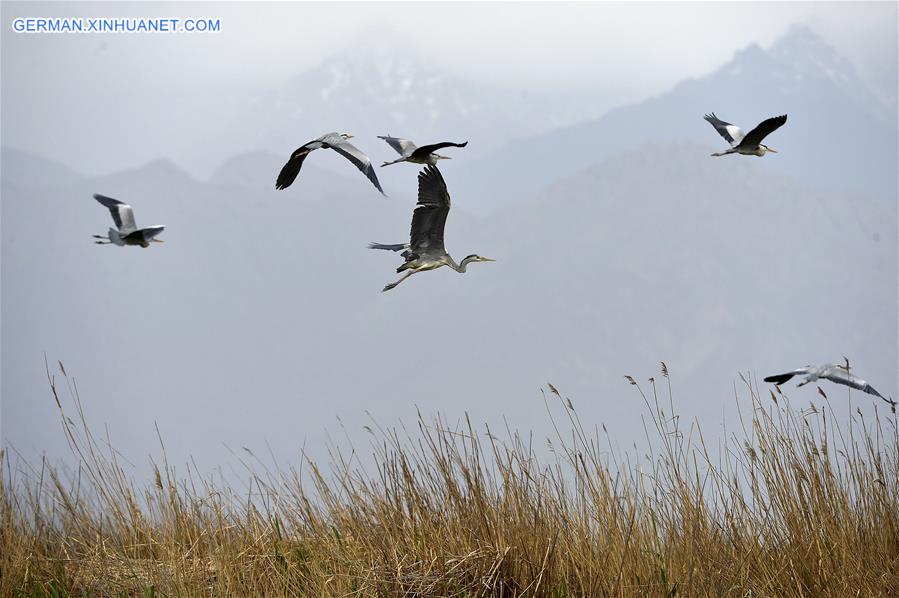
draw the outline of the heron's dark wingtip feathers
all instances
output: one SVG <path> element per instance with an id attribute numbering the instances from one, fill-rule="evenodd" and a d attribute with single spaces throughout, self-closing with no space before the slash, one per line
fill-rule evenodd
<path id="1" fill-rule="evenodd" d="M 779 386 L 787 381 L 793 377 L 793 374 L 782 374 L 780 375 L 775 375 L 769 376 L 764 378 L 764 382 L 773 383 Z"/>
<path id="2" fill-rule="evenodd" d="M 877 391 L 874 387 L 867 383 L 861 390 L 866 393 L 876 396 L 888 402 L 890 401 Z"/>
<path id="3" fill-rule="evenodd" d="M 275 186 L 276 190 L 283 190 L 289 187 L 294 182 L 300 170 L 298 169 L 291 173 L 289 168 L 290 164 L 288 163 L 282 170 L 277 178 Z"/>
<path id="4" fill-rule="evenodd" d="M 368 173 L 366 173 L 368 178 L 384 198 L 388 197 L 386 193 L 383 190 L 375 174 L 374 168 L 370 168 Z"/>
<path id="5" fill-rule="evenodd" d="M 773 117 L 767 120 L 771 125 L 774 129 L 778 128 L 782 126 L 786 123 L 787 119 L 787 114 L 782 115 Z"/>
<path id="6" fill-rule="evenodd" d="M 419 197 L 421 197 L 421 191 L 424 189 L 432 189 L 436 187 L 442 191 L 445 191 L 446 187 L 442 174 L 436 165 L 428 164 L 419 173 L 418 177 L 419 187 Z"/>
<path id="7" fill-rule="evenodd" d="M 293 153 L 290 158 L 281 169 L 277 178 L 275 187 L 278 191 L 285 189 L 293 184 L 300 172 L 304 160 L 309 152 L 300 152 L 302 148 Z"/>

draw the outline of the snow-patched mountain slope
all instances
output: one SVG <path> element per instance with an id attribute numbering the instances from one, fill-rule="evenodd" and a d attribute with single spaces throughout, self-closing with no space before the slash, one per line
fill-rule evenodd
<path id="1" fill-rule="evenodd" d="M 263 120 L 259 127 L 261 147 L 286 147 L 296 143 L 302 131 L 311 138 L 326 131 L 348 132 L 365 139 L 388 133 L 416 139 L 421 143 L 441 139 L 479 139 L 468 149 L 471 154 L 482 153 L 512 139 L 544 132 L 586 119 L 598 117 L 608 105 L 587 94 L 576 94 L 511 90 L 472 81 L 446 71 L 415 51 L 404 54 L 401 41 L 359 43 L 327 59 L 320 65 L 291 79 L 275 94 L 259 98 L 255 117 Z"/>
<path id="2" fill-rule="evenodd" d="M 636 105 L 615 109 L 598 119 L 554 131 L 505 146 L 483 160 L 467 163 L 460 175 L 460 190 L 479 198 L 478 204 L 490 208 L 522 200 L 560 177 L 567 176 L 620 151 L 636 148 L 649 141 L 682 140 L 704 144 L 708 149 L 695 153 L 695 160 L 718 160 L 720 169 L 732 169 L 734 161 L 760 159 L 736 156 L 709 158 L 708 152 L 725 144 L 702 117 L 713 110 L 719 117 L 749 130 L 766 117 L 788 113 L 788 123 L 765 140 L 767 144 L 781 152 L 761 159 L 765 168 L 795 177 L 812 188 L 824 191 L 860 191 L 892 202 L 896 196 L 896 119 L 883 110 L 883 104 L 865 89 L 850 65 L 807 29 L 794 28 L 768 51 L 754 44 L 736 53 L 732 60 L 707 76 L 682 82 L 666 93 Z M 652 168 L 648 165 L 646 176 L 652 176 Z"/>

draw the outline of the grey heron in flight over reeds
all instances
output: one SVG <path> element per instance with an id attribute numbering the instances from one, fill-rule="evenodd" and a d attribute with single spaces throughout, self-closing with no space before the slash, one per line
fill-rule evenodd
<path id="1" fill-rule="evenodd" d="M 787 122 L 787 115 L 782 115 L 765 120 L 745 135 L 740 128 L 717 118 L 715 114 L 711 113 L 703 116 L 731 146 L 727 151 L 710 154 L 714 156 L 721 156 L 735 153 L 744 155 L 763 156 L 768 152 L 778 153 L 777 151 L 761 143 L 764 138 Z"/>
<path id="2" fill-rule="evenodd" d="M 276 183 L 276 189 L 281 190 L 290 186 L 296 179 L 304 161 L 310 152 L 320 148 L 333 150 L 353 163 L 371 182 L 385 196 L 370 160 L 363 152 L 347 141 L 354 136 L 347 134 L 340 134 L 334 132 L 325 134 L 318 138 L 308 142 L 293 152 L 290 158 L 279 173 Z"/>
<path id="3" fill-rule="evenodd" d="M 775 384 L 779 386 L 795 376 L 805 376 L 804 380 L 796 386 L 800 387 L 820 379 L 825 379 L 835 383 L 847 386 L 878 397 L 890 404 L 894 410 L 897 402 L 882 395 L 867 382 L 859 377 L 849 372 L 848 366 L 828 364 L 818 366 L 810 365 L 785 373 L 766 377 L 763 381 Z"/>
<path id="4" fill-rule="evenodd" d="M 398 273 L 406 271 L 405 275 L 395 282 L 385 286 L 381 292 L 394 288 L 414 273 L 437 269 L 446 265 L 460 273 L 465 273 L 468 263 L 496 261 L 476 254 L 467 255 L 459 264 L 455 262 L 445 249 L 444 242 L 444 230 L 450 207 L 450 199 L 444 179 L 436 166 L 428 165 L 418 174 L 418 201 L 413 213 L 410 235 L 410 242 L 406 244 L 390 244 L 370 243 L 369 248 L 403 252 L 405 263 L 397 269 Z"/>
<path id="5" fill-rule="evenodd" d="M 463 148 L 467 146 L 467 141 L 462 143 L 444 142 L 417 147 L 415 143 L 409 140 L 400 138 L 393 137 L 388 134 L 387 136 L 379 136 L 379 138 L 385 141 L 402 156 L 397 160 L 382 163 L 381 167 L 402 162 L 409 162 L 417 164 L 424 164 L 435 165 L 439 159 L 451 159 L 451 157 L 438 154 L 436 152 L 441 149 L 448 147 L 456 147 Z"/>
<path id="6" fill-rule="evenodd" d="M 138 245 L 145 248 L 149 246 L 151 242 L 160 243 L 164 241 L 154 238 L 164 230 L 165 226 L 160 225 L 141 228 L 137 228 L 132 208 L 131 206 L 115 199 L 98 194 L 93 194 L 94 199 L 109 209 L 116 227 L 109 229 L 107 236 L 93 235 L 96 244 L 114 244 L 119 246 L 132 245 Z"/>

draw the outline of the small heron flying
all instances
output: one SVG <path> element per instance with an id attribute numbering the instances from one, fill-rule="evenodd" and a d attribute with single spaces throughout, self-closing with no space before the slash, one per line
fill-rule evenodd
<path id="1" fill-rule="evenodd" d="M 737 153 L 744 155 L 763 156 L 768 152 L 778 153 L 777 151 L 761 143 L 766 136 L 785 124 L 788 115 L 783 115 L 770 118 L 762 122 L 747 134 L 744 134 L 740 128 L 717 118 L 715 114 L 711 113 L 703 116 L 731 146 L 727 151 L 710 154 L 714 156 L 720 156 Z"/>
<path id="2" fill-rule="evenodd" d="M 310 152 L 320 148 L 332 149 L 353 163 L 372 183 L 385 196 L 370 160 L 363 152 L 347 141 L 354 136 L 347 134 L 339 134 L 334 132 L 327 133 L 316 139 L 308 142 L 293 152 L 290 158 L 279 173 L 276 183 L 276 189 L 282 190 L 288 187 L 294 182 L 298 175 L 305 159 Z"/>
<path id="3" fill-rule="evenodd" d="M 826 379 L 832 382 L 850 387 L 878 397 L 890 404 L 895 409 L 896 401 L 887 398 L 882 395 L 867 382 L 859 377 L 849 372 L 847 366 L 831 364 L 826 364 L 818 366 L 810 365 L 786 373 L 765 377 L 764 381 L 780 386 L 795 376 L 805 376 L 804 380 L 796 386 L 800 387 L 820 379 Z"/>
<path id="4" fill-rule="evenodd" d="M 388 134 L 387 136 L 379 136 L 379 138 L 385 141 L 402 156 L 394 161 L 384 162 L 381 167 L 402 162 L 409 162 L 419 164 L 424 164 L 435 165 L 439 159 L 451 159 L 451 157 L 437 154 L 437 150 L 448 147 L 456 147 L 463 148 L 467 146 L 467 141 L 462 143 L 444 142 L 417 147 L 412 141 L 405 139 L 393 137 Z"/>
<path id="5" fill-rule="evenodd" d="M 150 243 L 160 243 L 164 241 L 154 238 L 164 230 L 165 226 L 160 225 L 141 228 L 137 228 L 132 208 L 131 206 L 115 199 L 99 194 L 93 194 L 94 199 L 109 209 L 116 227 L 109 229 L 107 236 L 93 235 L 96 244 L 114 244 L 119 246 L 132 245 L 138 245 L 144 248 L 149 247 Z"/>
<path id="6" fill-rule="evenodd" d="M 448 266 L 460 273 L 466 272 L 467 264 L 474 262 L 491 262 L 495 260 L 472 254 L 465 257 L 460 263 L 456 263 L 444 248 L 444 230 L 450 207 L 450 199 L 444 179 L 436 166 L 428 165 L 418 174 L 418 201 L 413 213 L 410 235 L 410 242 L 406 244 L 389 244 L 371 243 L 368 248 L 403 252 L 405 263 L 397 269 L 398 273 L 407 271 L 405 275 L 395 282 L 385 286 L 381 292 L 394 288 L 414 273 L 437 269 L 443 266 Z"/>

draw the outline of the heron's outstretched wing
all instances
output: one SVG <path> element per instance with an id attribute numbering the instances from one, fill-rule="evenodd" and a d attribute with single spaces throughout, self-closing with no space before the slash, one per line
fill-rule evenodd
<path id="1" fill-rule="evenodd" d="M 715 114 L 711 113 L 703 116 L 727 142 L 733 146 L 738 145 L 744 137 L 742 130 L 738 127 L 730 123 L 724 121 L 717 118 Z"/>
<path id="2" fill-rule="evenodd" d="M 385 141 L 396 151 L 401 155 L 404 156 L 408 155 L 415 151 L 417 147 L 411 140 L 393 137 L 388 134 L 387 136 L 379 136 L 377 137 Z"/>
<path id="3" fill-rule="evenodd" d="M 94 199 L 109 209 L 117 229 L 122 233 L 127 234 L 138 229 L 135 220 L 131 206 L 120 201 L 109 197 L 98 194 L 93 194 Z"/>
<path id="4" fill-rule="evenodd" d="M 293 152 L 289 160 L 282 168 L 276 180 L 276 189 L 282 190 L 290 186 L 296 179 L 301 169 L 303 162 L 310 152 L 314 150 L 322 147 L 321 138 L 308 142 Z M 337 134 L 327 134 L 326 136 Z"/>
<path id="5" fill-rule="evenodd" d="M 833 382 L 851 387 L 861 391 L 878 397 L 888 402 L 893 403 L 882 395 L 867 382 L 859 377 L 839 367 L 833 367 L 823 376 Z"/>
<path id="6" fill-rule="evenodd" d="M 446 147 L 459 147 L 461 148 L 466 147 L 468 142 L 467 141 L 463 143 L 444 142 L 422 146 L 416 149 L 411 155 L 414 156 L 419 156 L 423 158 L 434 152 Z"/>
<path id="7" fill-rule="evenodd" d="M 809 368 L 801 368 L 781 374 L 769 376 L 763 379 L 766 382 L 773 383 L 779 386 L 789 380 L 793 377 L 799 375 L 804 375 L 809 372 Z"/>
<path id="8" fill-rule="evenodd" d="M 354 146 L 341 136 L 328 135 L 320 139 L 326 147 L 329 147 L 352 162 L 372 183 L 383 195 L 387 196 L 382 189 L 370 160 L 363 152 Z"/>
<path id="9" fill-rule="evenodd" d="M 436 166 L 428 165 L 418 174 L 418 200 L 413 215 L 410 233 L 410 248 L 413 253 L 421 253 L 427 251 L 434 251 L 445 253 L 444 240 L 444 229 L 451 203 L 445 181 Z"/>
<path id="10" fill-rule="evenodd" d="M 747 134 L 739 144 L 750 147 L 754 147 L 761 143 L 765 137 L 783 125 L 787 120 L 787 114 L 770 118 L 761 123 Z"/>

